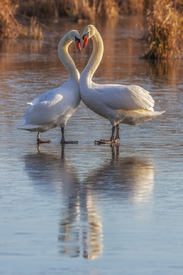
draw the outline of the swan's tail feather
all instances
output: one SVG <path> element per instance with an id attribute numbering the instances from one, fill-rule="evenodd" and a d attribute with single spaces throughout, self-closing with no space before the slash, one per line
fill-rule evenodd
<path id="1" fill-rule="evenodd" d="M 162 111 L 153 111 L 152 114 L 153 115 L 157 116 L 162 114 L 166 112 L 166 110 Z"/>
<path id="2" fill-rule="evenodd" d="M 134 110 L 132 111 L 121 111 L 120 123 L 130 124 L 132 125 L 136 125 L 140 123 L 148 121 L 155 117 L 164 113 L 166 111 L 158 111 L 140 110 Z"/>

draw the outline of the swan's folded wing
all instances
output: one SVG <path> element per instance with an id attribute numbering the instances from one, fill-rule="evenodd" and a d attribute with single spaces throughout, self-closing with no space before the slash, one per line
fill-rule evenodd
<path id="1" fill-rule="evenodd" d="M 50 94 L 46 101 L 38 102 L 37 104 L 33 105 L 30 106 L 27 112 L 24 116 L 23 118 L 25 119 L 26 124 L 38 124 L 42 125 L 52 123 L 55 121 L 67 111 L 69 107 L 67 103 L 68 102 L 64 100 L 64 96 L 60 94 Z"/>
<path id="2" fill-rule="evenodd" d="M 54 94 L 54 93 L 58 88 L 50 90 L 49 90 L 39 96 L 31 101 L 32 102 L 27 102 L 27 104 L 31 105 L 35 105 L 46 100 L 47 100 L 47 99 L 50 95 Z"/>
<path id="3" fill-rule="evenodd" d="M 98 95 L 104 104 L 108 106 L 108 107 L 112 109 L 131 110 L 136 110 L 140 109 L 153 110 L 154 105 L 154 101 L 149 92 L 142 88 L 142 87 L 135 85 L 126 86 L 122 85 L 96 85 L 96 88 L 98 92 Z"/>

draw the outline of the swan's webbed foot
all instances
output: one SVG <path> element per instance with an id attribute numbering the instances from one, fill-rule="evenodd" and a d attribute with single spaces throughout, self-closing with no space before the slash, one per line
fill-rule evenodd
<path id="1" fill-rule="evenodd" d="M 102 144 L 108 144 L 112 146 L 116 144 L 119 140 L 120 139 L 119 134 L 119 124 L 116 124 L 118 125 L 112 127 L 112 132 L 110 140 L 106 140 L 102 139 L 98 141 L 95 141 L 94 143 L 99 145 Z M 116 129 L 116 135 L 114 139 L 115 131 L 115 127 Z"/>
<path id="2" fill-rule="evenodd" d="M 39 138 L 39 140 L 37 137 L 37 143 L 51 143 L 51 142 L 50 138 L 49 140 L 44 140 Z"/>
<path id="3" fill-rule="evenodd" d="M 98 141 L 96 140 L 93 142 L 98 145 L 105 144 L 113 145 L 117 143 L 119 139 L 110 140 L 106 140 L 102 139 Z"/>
<path id="4" fill-rule="evenodd" d="M 78 141 L 67 141 L 63 140 L 65 141 L 61 140 L 60 143 L 61 145 L 68 144 L 78 144 Z"/>
<path id="5" fill-rule="evenodd" d="M 51 143 L 51 142 L 50 138 L 49 140 L 44 140 L 40 138 L 40 132 L 38 132 L 37 138 L 37 142 L 38 144 L 43 143 Z"/>
<path id="6" fill-rule="evenodd" d="M 62 138 L 60 142 L 61 145 L 68 144 L 78 144 L 78 141 L 66 141 L 65 138 L 64 131 L 64 127 L 61 127 L 61 130 Z"/>

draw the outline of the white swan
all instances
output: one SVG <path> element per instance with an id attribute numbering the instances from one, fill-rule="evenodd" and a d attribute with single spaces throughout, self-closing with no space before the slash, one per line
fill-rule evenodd
<path id="1" fill-rule="evenodd" d="M 93 25 L 89 25 L 85 28 L 83 37 L 84 41 L 83 46 L 84 48 L 86 46 L 89 38 L 92 38 L 93 44 L 93 51 L 91 56 L 85 68 L 81 74 L 79 85 L 80 85 L 80 92 L 82 101 L 84 102 L 86 106 L 99 115 L 109 120 L 112 126 L 112 133 L 111 137 L 109 141 L 105 140 L 95 141 L 99 144 L 108 143 L 110 144 L 116 142 L 120 139 L 119 134 L 119 123 L 122 123 L 134 125 L 147 121 L 165 112 L 163 111 L 154 111 L 154 101 L 149 92 L 141 87 L 136 85 L 124 86 L 126 85 L 108 84 L 104 84 L 100 85 L 93 82 L 92 78 L 101 61 L 103 54 L 104 48 L 102 39 L 99 33 Z M 116 127 L 116 135 L 114 138 L 115 132 Z"/>
<path id="2" fill-rule="evenodd" d="M 76 68 L 75 64 L 68 52 L 68 48 L 70 44 L 74 41 L 78 49 L 81 50 L 80 43 L 80 34 L 75 30 L 71 30 L 61 39 L 58 45 L 58 54 L 61 61 L 69 73 L 69 79 L 64 85 L 54 89 L 46 92 L 42 94 L 29 103 L 30 105 L 29 109 L 23 117 L 25 121 L 25 125 L 24 125 L 18 129 L 38 132 L 37 138 L 37 142 L 41 143 L 50 142 L 50 140 L 44 140 L 40 139 L 40 132 L 44 132 L 55 127 L 60 126 L 62 135 L 61 143 L 76 143 L 78 142 L 65 141 L 64 132 L 64 128 L 68 120 L 76 110 L 80 102 L 79 81 L 80 74 Z"/>

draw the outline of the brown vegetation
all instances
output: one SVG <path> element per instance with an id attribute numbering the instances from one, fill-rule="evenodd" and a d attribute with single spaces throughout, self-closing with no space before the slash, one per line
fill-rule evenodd
<path id="1" fill-rule="evenodd" d="M 0 0 L 0 38 L 9 38 L 14 39 L 18 37 L 24 38 L 39 39 L 43 39 L 43 34 L 41 29 L 35 18 L 31 18 L 30 23 L 28 27 L 23 26 L 16 20 L 15 15 L 18 8 L 18 4 L 14 4 L 12 0 Z"/>
<path id="2" fill-rule="evenodd" d="M 98 18 L 112 18 L 116 17 L 120 14 L 135 14 L 144 12 L 144 7 L 148 5 L 148 1 L 154 1 L 152 0 L 19 0 L 19 12 L 25 15 L 30 16 L 36 16 L 37 18 L 50 17 L 57 17 L 64 16 L 73 17 L 76 19 L 88 19 L 92 20 Z"/>
<path id="3" fill-rule="evenodd" d="M 40 26 L 37 22 L 36 18 L 32 17 L 31 19 L 30 26 L 29 37 L 33 39 L 40 40 L 42 40 L 44 38 L 42 30 Z"/>
<path id="4" fill-rule="evenodd" d="M 0 3 L 0 38 L 16 38 L 19 34 L 20 30 L 20 26 L 14 16 L 17 6 L 17 5 L 12 4 L 12 1 L 10 0 L 1 0 Z"/>
<path id="5" fill-rule="evenodd" d="M 17 1 L 19 5 L 19 9 L 18 10 L 20 14 L 26 15 L 30 17 L 35 17 L 39 18 L 44 17 L 52 17 L 57 16 L 57 2 L 61 2 L 62 0 L 61 1 L 53 0 L 14 0 Z M 65 2 L 67 2 L 66 0 Z"/>
<path id="6" fill-rule="evenodd" d="M 109 18 L 118 16 L 118 0 L 51 0 L 19 0 L 19 12 L 26 15 L 31 16 L 35 16 L 39 18 L 46 17 L 53 17 L 64 16 L 73 17 L 76 19 L 89 19 L 91 20 L 100 17 L 107 17 Z"/>
<path id="7" fill-rule="evenodd" d="M 161 59 L 178 55 L 180 51 L 180 45 L 182 37 L 182 18 L 177 10 L 183 10 L 183 0 L 174 0 L 174 3 L 169 0 L 0 0 L 0 38 L 6 38 L 27 37 L 33 39 L 43 39 L 43 34 L 40 25 L 44 27 L 46 26 L 42 24 L 38 24 L 36 18 L 60 17 L 63 16 L 71 17 L 77 20 L 92 20 L 100 18 L 114 18 L 124 14 L 135 14 L 144 12 L 149 7 L 147 19 L 149 24 L 148 36 L 149 52 L 145 57 Z M 16 20 L 15 15 L 18 14 L 28 19 L 28 26 L 23 26 Z"/>
<path id="8" fill-rule="evenodd" d="M 173 58 L 180 57 L 180 55 L 183 39 L 183 19 L 182 14 L 175 9 L 173 1 L 165 0 L 156 0 L 151 10 L 148 10 L 147 21 L 148 19 L 149 27 L 148 32 L 147 39 L 149 46 L 149 50 L 145 57 L 148 59 L 168 59 Z"/>
<path id="9" fill-rule="evenodd" d="M 118 0 L 119 13 L 123 15 L 125 14 L 129 15 L 143 13 L 143 12 L 148 4 L 147 5 L 146 0 Z"/>

